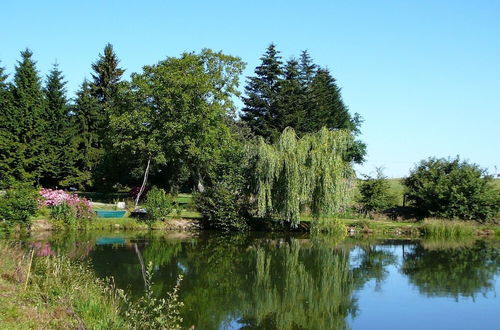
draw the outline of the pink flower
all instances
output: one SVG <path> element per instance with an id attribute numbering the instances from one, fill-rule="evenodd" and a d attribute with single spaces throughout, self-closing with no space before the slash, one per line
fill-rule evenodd
<path id="1" fill-rule="evenodd" d="M 76 214 L 78 218 L 91 218 L 93 215 L 93 210 L 91 202 L 85 198 L 77 196 L 79 195 L 69 193 L 62 190 L 57 190 L 41 188 L 40 193 L 41 197 L 39 201 L 39 206 L 48 206 L 48 207 L 61 205 L 61 204 L 65 203 L 76 210 Z"/>

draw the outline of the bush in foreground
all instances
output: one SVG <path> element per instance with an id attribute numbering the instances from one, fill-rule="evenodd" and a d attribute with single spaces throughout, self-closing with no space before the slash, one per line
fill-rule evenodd
<path id="1" fill-rule="evenodd" d="M 147 212 L 146 220 L 150 223 L 163 220 L 172 212 L 173 208 L 173 200 L 171 196 L 167 194 L 164 190 L 156 187 L 153 187 L 147 194 L 145 199 L 144 206 Z"/>
<path id="2" fill-rule="evenodd" d="M 245 218 L 241 215 L 242 209 L 241 205 L 239 202 L 239 196 L 224 183 L 219 183 L 215 185 L 207 188 L 204 192 L 200 193 L 195 196 L 195 202 L 198 210 L 203 216 L 209 228 L 212 228 L 227 231 L 237 231 L 246 230 L 248 227 Z"/>
<path id="3" fill-rule="evenodd" d="M 408 199 L 423 215 L 442 218 L 486 221 L 498 219 L 498 215 L 500 211 L 500 192 L 493 187 L 491 178 L 478 165 L 462 161 L 458 157 L 454 159 L 439 159 L 431 158 L 421 161 L 411 172 L 408 178 L 404 179 L 403 183 L 406 187 Z"/>
<path id="4" fill-rule="evenodd" d="M 0 221 L 5 221 L 10 224 L 20 224 L 29 226 L 29 220 L 31 216 L 35 215 L 38 207 L 37 202 L 37 198 L 38 198 L 36 190 L 30 187 L 14 187 L 4 192 L 0 197 Z"/>
<path id="5" fill-rule="evenodd" d="M 39 205 L 42 207 L 48 207 L 50 212 L 50 217 L 54 220 L 70 226 L 79 225 L 94 218 L 95 216 L 91 202 L 85 198 L 61 190 L 41 189 L 39 193 L 40 193 Z"/>

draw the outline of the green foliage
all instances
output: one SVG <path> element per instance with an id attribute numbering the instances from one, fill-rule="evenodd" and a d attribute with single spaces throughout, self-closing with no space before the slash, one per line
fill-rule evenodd
<path id="1" fill-rule="evenodd" d="M 47 106 L 46 114 L 47 128 L 46 133 L 48 141 L 46 148 L 46 153 L 50 160 L 44 172 L 40 182 L 44 187 L 54 187 L 64 185 L 66 178 L 73 174 L 67 170 L 71 169 L 67 164 L 72 162 L 75 150 L 72 147 L 70 141 L 73 134 L 71 124 L 70 109 L 67 103 L 64 77 L 59 69 L 57 64 L 55 64 L 47 77 L 46 86 L 44 90 Z"/>
<path id="2" fill-rule="evenodd" d="M 32 58 L 32 52 L 27 49 L 21 52 L 21 59 L 15 69 L 14 80 L 11 89 L 12 96 L 7 118 L 3 118 L 4 123 L 1 125 L 9 128 L 11 134 L 3 135 L 6 149 L 6 157 L 2 160 L 7 162 L 9 176 L 17 181 L 24 182 L 39 182 L 51 159 L 47 153 L 47 141 L 46 105 L 40 79 L 36 67 L 36 63 Z"/>
<path id="3" fill-rule="evenodd" d="M 195 203 L 198 210 L 203 216 L 208 226 L 208 227 L 226 231 L 240 231 L 248 229 L 245 218 L 242 214 L 244 208 L 241 202 L 240 195 L 226 183 L 218 183 L 213 186 L 208 187 L 205 191 L 198 193 L 195 197 Z"/>
<path id="4" fill-rule="evenodd" d="M 97 279 L 92 271 L 87 265 L 73 262 L 62 256 L 55 257 L 35 258 L 29 287 L 29 294 L 37 304 L 57 305 L 62 303 L 69 313 L 77 316 L 72 327 L 103 329 L 126 328 L 126 323 L 121 316 L 121 302 L 107 283 Z"/>
<path id="5" fill-rule="evenodd" d="M 125 302 L 125 315 L 127 322 L 132 329 L 144 330 L 151 329 L 167 329 L 172 330 L 181 329 L 180 325 L 182 321 L 180 313 L 183 303 L 179 301 L 178 296 L 179 287 L 182 280 L 182 274 L 177 278 L 177 282 L 172 291 L 168 293 L 167 299 L 157 299 L 154 295 L 152 279 L 153 273 L 153 262 L 147 264 L 145 290 L 144 295 L 140 297 L 137 301 L 131 301 L 127 296 L 122 293 L 122 297 Z"/>
<path id="6" fill-rule="evenodd" d="M 147 265 L 145 291 L 137 300 L 130 300 L 123 290 L 117 289 L 112 278 L 104 280 L 98 279 L 88 264 L 73 261 L 64 256 L 44 256 L 44 249 L 34 250 L 32 262 L 30 256 L 18 246 L 10 245 L 0 242 L 0 262 L 1 282 L 5 279 L 11 279 L 2 283 L 2 293 L 6 294 L 7 299 L 0 299 L 3 309 L 7 300 L 16 300 L 12 303 L 20 306 L 20 315 L 16 315 L 20 324 L 31 324 L 25 328 L 90 329 L 180 329 L 181 318 L 180 313 L 183 303 L 179 301 L 179 287 L 183 276 L 178 276 L 177 283 L 169 293 L 167 299 L 156 299 L 152 284 L 153 268 L 152 263 Z M 10 322 L 0 316 L 0 327 L 11 328 L 6 326 Z M 27 288 L 23 288 L 26 282 Z"/>
<path id="7" fill-rule="evenodd" d="M 147 194 L 144 204 L 144 208 L 146 209 L 147 213 L 147 218 L 148 222 L 152 222 L 164 220 L 173 209 L 173 200 L 171 196 L 167 194 L 164 190 L 156 187 L 153 187 Z"/>
<path id="8" fill-rule="evenodd" d="M 94 185 L 93 174 L 98 166 L 104 154 L 104 149 L 102 141 L 103 137 L 103 128 L 106 124 L 105 120 L 102 115 L 102 109 L 97 100 L 92 96 L 91 87 L 88 82 L 84 82 L 78 92 L 72 111 L 74 113 L 73 120 L 73 130 L 74 134 L 71 143 L 72 147 L 76 152 L 72 161 L 67 163 L 67 166 L 71 166 L 73 175 L 65 179 L 64 185 L 75 185 L 82 189 Z"/>
<path id="9" fill-rule="evenodd" d="M 441 159 L 431 158 L 421 161 L 411 172 L 408 178 L 403 181 L 406 188 L 409 201 L 424 215 L 443 218 L 457 218 L 467 220 L 487 221 L 497 219 L 500 211 L 500 192 L 493 187 L 491 178 L 477 165 L 462 161 L 458 157 L 454 159 Z"/>
<path id="10" fill-rule="evenodd" d="M 67 225 L 73 225 L 76 220 L 76 215 L 74 210 L 68 203 L 64 202 L 60 204 L 53 206 L 50 207 L 50 218 L 56 221 L 60 221 Z"/>
<path id="11" fill-rule="evenodd" d="M 125 71 L 118 66 L 120 62 L 110 43 L 107 43 L 105 47 L 102 56 L 100 53 L 98 60 L 91 65 L 93 70 L 92 77 L 93 81 L 91 85 L 92 94 L 99 102 L 109 106 L 118 91 L 120 81 L 122 76 Z M 109 115 L 108 113 L 103 113 L 104 116 Z M 109 108 L 106 108 L 106 112 L 109 112 Z"/>
<path id="12" fill-rule="evenodd" d="M 460 221 L 440 220 L 436 220 L 426 219 L 425 221 L 424 219 L 423 230 L 427 237 L 435 239 L 453 239 L 465 237 L 474 235 L 475 231 L 474 227 L 469 224 Z"/>
<path id="13" fill-rule="evenodd" d="M 152 180 L 155 176 L 165 184 L 177 185 L 190 179 L 196 183 L 201 191 L 205 184 L 210 183 L 227 150 L 232 148 L 233 137 L 226 123 L 227 116 L 235 111 L 234 96 L 238 96 L 238 80 L 244 65 L 239 58 L 205 49 L 199 54 L 185 53 L 178 58 L 170 57 L 155 65 L 145 66 L 141 74 L 133 74 L 128 99 L 129 109 L 111 118 L 111 122 L 113 145 L 121 151 L 141 161 L 141 169 L 145 168 L 147 161 L 151 158 Z"/>
<path id="14" fill-rule="evenodd" d="M 281 132 L 274 127 L 275 123 L 271 119 L 275 117 L 278 110 L 278 97 L 279 85 L 282 78 L 283 71 L 281 58 L 275 44 L 270 44 L 265 53 L 261 58 L 261 65 L 255 68 L 255 72 L 256 76 L 248 78 L 248 83 L 245 87 L 246 96 L 243 99 L 245 106 L 242 110 L 242 120 L 246 122 L 255 134 L 269 140 L 270 139 Z"/>
<path id="15" fill-rule="evenodd" d="M 29 225 L 30 217 L 35 215 L 38 206 L 38 202 L 37 200 L 38 194 L 36 190 L 30 187 L 17 186 L 9 189 L 3 193 L 0 193 L 0 221 L 4 220 L 12 224 L 16 224 Z"/>
<path id="16" fill-rule="evenodd" d="M 4 73 L 5 69 L 0 66 L 0 145 L 2 146 L 0 149 L 0 188 L 7 187 L 14 182 L 16 177 L 18 176 L 17 172 L 19 164 L 17 160 L 18 156 L 18 149 L 19 145 L 18 138 L 14 132 L 14 129 L 16 124 L 13 118 L 14 114 L 12 88 L 12 85 L 7 82 L 8 75 Z"/>
<path id="17" fill-rule="evenodd" d="M 346 207 L 350 199 L 353 185 L 354 175 L 350 162 L 345 162 L 345 155 L 352 141 L 352 136 L 348 131 L 323 129 L 316 133 L 306 135 L 299 140 L 292 128 L 286 128 L 275 145 L 268 144 L 260 137 L 254 151 L 251 185 L 257 198 L 258 208 L 257 212 L 258 216 L 278 215 L 281 219 L 296 224 L 299 220 L 301 208 L 308 207 L 315 218 L 333 214 Z"/>
<path id="18" fill-rule="evenodd" d="M 359 198 L 359 202 L 361 205 L 361 210 L 366 214 L 373 212 L 380 212 L 396 204 L 396 196 L 392 193 L 390 184 L 387 178 L 383 174 L 381 169 L 377 167 L 377 176 L 374 178 L 366 175 L 363 181 L 359 184 L 358 189 L 360 194 Z"/>

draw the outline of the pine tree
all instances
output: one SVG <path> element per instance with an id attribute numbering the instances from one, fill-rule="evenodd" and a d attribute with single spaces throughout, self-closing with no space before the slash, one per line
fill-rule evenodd
<path id="1" fill-rule="evenodd" d="M 249 78 L 247 86 L 245 88 L 246 95 L 243 99 L 245 106 L 242 110 L 242 120 L 247 123 L 254 133 L 263 137 L 270 141 L 276 134 L 276 130 L 273 126 L 273 122 L 277 114 L 277 105 L 280 83 L 283 78 L 282 65 L 281 59 L 275 45 L 272 44 L 268 46 L 266 53 L 261 58 L 261 65 L 255 69 L 256 76 Z"/>
<path id="2" fill-rule="evenodd" d="M 280 133 L 287 127 L 292 127 L 300 136 L 305 119 L 305 102 L 306 90 L 302 87 L 300 79 L 299 65 L 298 61 L 294 59 L 290 59 L 286 64 L 284 70 L 284 79 L 280 83 L 277 106 L 277 114 L 273 122 L 273 127 L 276 133 L 272 140 L 274 141 Z"/>
<path id="3" fill-rule="evenodd" d="M 32 52 L 27 49 L 21 52 L 21 59 L 15 69 L 13 93 L 12 132 L 18 139 L 19 146 L 17 158 L 20 168 L 16 174 L 16 179 L 24 181 L 34 181 L 38 183 L 47 167 L 49 159 L 46 153 L 47 137 L 46 133 L 49 128 L 46 124 L 45 118 L 46 112 L 46 106 L 40 78 L 36 69 L 36 63 L 32 58 Z"/>
<path id="4" fill-rule="evenodd" d="M 58 67 L 58 64 L 55 64 L 47 77 L 45 91 L 44 89 L 47 105 L 47 114 L 46 118 L 48 127 L 50 128 L 47 132 L 50 141 L 47 152 L 50 157 L 51 162 L 49 164 L 42 180 L 42 186 L 54 187 L 60 185 L 60 183 L 70 173 L 65 173 L 64 169 L 67 168 L 67 163 L 71 161 L 71 156 L 72 152 L 70 142 L 70 136 L 72 136 L 70 121 L 69 107 L 67 103 L 66 93 L 64 77 Z"/>

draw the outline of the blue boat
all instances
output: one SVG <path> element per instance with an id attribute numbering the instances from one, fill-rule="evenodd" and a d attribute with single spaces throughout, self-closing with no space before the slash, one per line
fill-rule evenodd
<path id="1" fill-rule="evenodd" d="M 121 218 L 125 215 L 126 211 L 124 210 L 95 210 L 96 213 L 98 217 L 105 218 Z"/>

